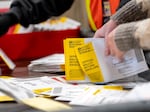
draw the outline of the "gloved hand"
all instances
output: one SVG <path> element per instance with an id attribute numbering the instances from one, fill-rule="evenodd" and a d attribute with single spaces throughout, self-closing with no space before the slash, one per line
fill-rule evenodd
<path id="1" fill-rule="evenodd" d="M 14 24 L 18 23 L 18 19 L 17 18 L 14 14 L 10 13 L 3 13 L 5 14 L 0 14 L 0 36 L 1 36 L 5 34 L 6 34 L 10 26 L 14 25 Z"/>

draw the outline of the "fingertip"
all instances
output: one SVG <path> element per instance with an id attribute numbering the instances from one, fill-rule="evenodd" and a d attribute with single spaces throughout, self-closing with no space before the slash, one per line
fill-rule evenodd
<path id="1" fill-rule="evenodd" d="M 123 62 L 124 60 L 124 55 L 122 54 L 118 56 L 115 56 L 118 58 L 120 62 Z"/>
<path id="2" fill-rule="evenodd" d="M 108 48 L 105 48 L 105 54 L 106 56 L 110 55 L 110 52 Z"/>
<path id="3" fill-rule="evenodd" d="M 107 57 L 109 55 L 108 52 L 109 51 L 104 50 L 106 51 L 104 52 Z"/>

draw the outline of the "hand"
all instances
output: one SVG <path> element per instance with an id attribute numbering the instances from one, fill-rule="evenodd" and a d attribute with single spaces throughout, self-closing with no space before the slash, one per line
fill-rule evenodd
<path id="1" fill-rule="evenodd" d="M 10 13 L 3 13 L 5 14 L 0 14 L 0 36 L 1 36 L 5 34 L 6 34 L 10 26 L 14 25 L 14 24 L 18 23 L 18 19 L 17 18 L 14 14 Z"/>
<path id="2" fill-rule="evenodd" d="M 95 32 L 94 37 L 94 38 L 98 38 L 107 37 L 107 36 L 111 31 L 117 27 L 117 25 L 113 20 L 109 20 L 108 22 Z"/>
<path id="3" fill-rule="evenodd" d="M 118 49 L 118 48 L 115 42 L 115 30 L 116 32 L 115 28 L 110 34 L 109 32 L 109 36 L 108 34 L 107 38 L 105 38 L 105 40 L 106 46 L 105 46 L 107 50 L 105 50 L 105 54 L 107 55 L 111 55 L 115 57 L 121 61 L 123 60 L 124 52 Z M 109 53 L 108 51 L 109 49 Z"/>
<path id="4" fill-rule="evenodd" d="M 117 27 L 117 25 L 113 20 L 109 20 L 108 22 L 99 29 L 98 29 L 94 35 L 94 38 L 100 38 L 105 37 L 106 40 L 108 36 L 108 35 L 111 31 Z M 105 54 L 108 55 L 110 54 L 110 50 L 107 44 L 107 41 L 105 41 Z"/>
<path id="5" fill-rule="evenodd" d="M 7 34 L 7 32 L 9 28 L 7 25 L 6 21 L 5 23 L 6 19 L 3 15 L 0 15 L 0 36 L 4 35 L 6 32 Z"/>

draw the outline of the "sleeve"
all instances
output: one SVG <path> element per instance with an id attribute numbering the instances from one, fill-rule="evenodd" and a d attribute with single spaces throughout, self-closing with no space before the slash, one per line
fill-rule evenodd
<path id="1" fill-rule="evenodd" d="M 30 24 L 34 24 L 39 23 L 46 20 L 47 19 L 53 16 L 58 16 L 60 15 L 70 8 L 73 2 L 73 0 L 14 0 L 11 5 L 10 9 L 10 13 L 11 13 L 15 14 L 18 19 L 20 24 L 26 27 Z"/>
<path id="2" fill-rule="evenodd" d="M 150 27 L 150 19 L 146 19 L 141 21 L 135 22 L 133 22 L 119 25 L 116 29 L 115 36 L 115 41 L 118 48 L 122 51 L 127 51 L 133 48 L 139 48 L 139 47 L 143 49 L 144 50 L 150 50 L 150 35 L 149 31 Z"/>
<path id="3" fill-rule="evenodd" d="M 125 5 L 112 16 L 111 19 L 115 21 L 118 25 L 124 23 L 131 22 L 144 19 L 148 17 L 149 17 L 150 7 L 150 0 L 132 0 L 129 2 L 125 4 L 127 5 Z"/>

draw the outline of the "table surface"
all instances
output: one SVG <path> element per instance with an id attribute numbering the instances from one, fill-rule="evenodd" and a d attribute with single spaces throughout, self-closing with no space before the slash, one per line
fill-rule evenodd
<path id="1" fill-rule="evenodd" d="M 27 68 L 27 67 L 30 62 L 31 61 L 17 61 L 16 63 L 15 61 L 16 67 L 13 71 L 12 71 L 7 68 L 6 65 L 1 63 L 0 66 L 0 67 L 2 70 L 2 75 L 6 76 L 21 77 L 28 77 L 33 75 L 34 77 L 35 75 L 35 73 L 30 73 Z M 30 107 L 23 104 L 21 104 L 14 102 L 0 102 L 0 112 L 2 111 L 9 112 L 10 112 L 11 109 L 11 112 L 18 112 L 18 111 L 22 112 L 26 111 L 26 112 L 30 111 L 28 112 L 32 112 L 31 110 L 35 111 L 34 110 L 34 109 Z"/>
<path id="2" fill-rule="evenodd" d="M 30 63 L 30 61 L 17 61 L 16 63 L 15 61 L 16 67 L 16 68 L 12 71 L 7 68 L 6 65 L 2 64 L 0 64 L 0 68 L 2 68 L 2 75 L 5 76 L 20 77 L 31 77 L 44 76 L 51 75 L 55 75 L 57 74 L 43 73 L 32 72 L 28 71 L 27 65 L 28 66 Z"/>
<path id="3" fill-rule="evenodd" d="M 1 74 L 4 76 L 20 77 L 22 78 L 23 77 L 27 78 L 30 77 L 48 76 L 53 76 L 58 74 L 42 73 L 32 72 L 28 71 L 28 68 L 27 67 L 30 63 L 30 61 L 17 61 L 16 63 L 15 61 L 16 67 L 13 71 L 12 71 L 7 68 L 5 64 L 0 63 L 0 68 L 1 68 L 3 73 Z M 18 111 L 23 112 L 44 112 L 42 111 L 41 111 L 34 109 L 33 108 L 23 104 L 17 103 L 15 101 L 13 102 L 0 102 L 0 112 L 4 111 L 6 112 L 10 112 L 11 109 L 11 112 L 20 112 Z"/>
<path id="4" fill-rule="evenodd" d="M 42 76 L 46 75 L 44 76 L 51 75 L 49 76 L 53 75 L 57 75 L 56 74 L 40 73 L 33 72 L 29 72 L 27 66 L 29 65 L 30 61 L 18 61 L 20 62 L 15 62 L 16 66 L 16 67 L 13 71 L 9 71 L 7 68 L 5 71 L 2 75 L 8 76 L 19 77 L 33 77 Z M 33 108 L 26 105 L 14 102 L 0 102 L 0 112 L 10 112 L 11 109 L 11 112 L 44 112 L 39 110 L 33 109 Z M 6 67 L 3 67 L 7 65 L 0 64 L 0 67 L 4 68 Z"/>

